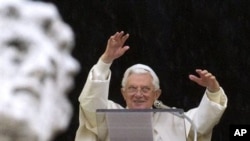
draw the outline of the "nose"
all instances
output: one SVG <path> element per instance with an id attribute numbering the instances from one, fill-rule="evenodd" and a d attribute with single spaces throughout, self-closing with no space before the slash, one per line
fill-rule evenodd
<path id="1" fill-rule="evenodd" d="M 68 53 L 63 55 L 62 54 L 60 62 L 58 66 L 58 73 L 57 77 L 58 85 L 62 91 L 66 92 L 66 93 L 73 88 L 74 82 L 74 76 L 79 72 L 80 68 L 80 66 L 78 62 Z"/>
<path id="2" fill-rule="evenodd" d="M 78 73 L 80 69 L 80 65 L 77 60 L 72 57 L 72 56 L 68 54 L 66 57 L 66 59 L 64 59 L 63 65 L 68 76 L 74 76 Z"/>
<path id="3" fill-rule="evenodd" d="M 143 96 L 143 94 L 141 90 L 142 89 L 137 89 L 137 91 L 135 93 L 135 97 L 138 97 L 139 98 Z"/>
<path id="4" fill-rule="evenodd" d="M 45 83 L 43 82 L 47 79 L 50 79 L 55 81 L 56 77 L 56 75 L 57 65 L 55 60 L 52 56 L 48 55 L 44 55 L 40 54 L 41 55 L 38 55 L 32 59 L 27 60 L 23 66 L 22 64 L 22 67 L 21 72 L 31 77 L 38 79 L 40 82 L 41 83 Z"/>

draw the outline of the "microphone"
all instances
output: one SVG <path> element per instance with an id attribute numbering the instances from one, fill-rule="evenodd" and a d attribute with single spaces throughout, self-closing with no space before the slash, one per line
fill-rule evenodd
<path id="1" fill-rule="evenodd" d="M 157 100 L 155 100 L 154 105 L 156 108 L 161 109 L 172 109 L 168 106 L 164 105 L 161 101 Z"/>
<path id="2" fill-rule="evenodd" d="M 197 127 L 196 126 L 190 118 L 183 113 L 171 113 L 174 115 L 179 117 L 184 118 L 189 122 L 191 122 L 189 123 L 193 126 L 194 134 L 194 141 L 197 141 Z M 161 109 L 177 109 L 175 107 L 171 107 L 164 105 L 161 101 L 157 100 L 155 100 L 154 105 L 156 108 Z"/>
<path id="3" fill-rule="evenodd" d="M 166 105 L 165 105 L 159 100 L 155 100 L 154 105 L 157 109 L 176 109 L 176 107 L 170 107 Z M 182 116 L 183 112 L 182 111 L 178 111 L 178 113 L 175 112 L 171 113 L 179 117 L 183 117 L 183 114 Z"/>

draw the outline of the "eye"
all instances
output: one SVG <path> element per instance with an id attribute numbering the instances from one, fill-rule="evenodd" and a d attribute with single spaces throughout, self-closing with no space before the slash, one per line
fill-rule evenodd
<path id="1" fill-rule="evenodd" d="M 28 51 L 28 43 L 23 40 L 19 38 L 14 38 L 12 39 L 8 41 L 7 41 L 6 45 L 9 47 L 16 49 L 18 52 L 23 53 L 27 53 Z"/>
<path id="2" fill-rule="evenodd" d="M 29 47 L 30 43 L 29 44 L 26 40 L 19 38 L 21 37 L 13 37 L 9 39 L 4 42 L 5 45 L 3 46 L 6 46 L 6 49 L 11 50 L 13 52 L 12 57 L 10 57 L 11 60 L 13 64 L 17 64 L 15 65 L 21 64 L 21 63 L 28 52 Z"/>
<path id="3" fill-rule="evenodd" d="M 20 14 L 18 13 L 20 13 L 18 8 L 14 6 L 9 5 L 11 6 L 6 7 L 5 12 L 4 14 L 9 18 L 19 18 L 20 16 Z"/>
<path id="4" fill-rule="evenodd" d="M 142 87 L 141 90 L 145 93 L 149 93 L 147 92 L 151 91 L 151 88 L 147 87 Z"/>
<path id="5" fill-rule="evenodd" d="M 52 20 L 52 19 L 47 18 L 47 20 L 46 18 L 42 24 L 42 28 L 43 28 L 45 32 L 49 32 L 51 30 L 53 21 Z"/>
<path id="6" fill-rule="evenodd" d="M 128 92 L 133 93 L 131 92 L 136 92 L 137 90 L 137 88 L 133 86 L 129 86 L 127 89 Z"/>

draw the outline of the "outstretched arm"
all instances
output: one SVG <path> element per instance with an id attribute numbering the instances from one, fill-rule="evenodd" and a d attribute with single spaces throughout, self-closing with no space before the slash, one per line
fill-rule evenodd
<path id="1" fill-rule="evenodd" d="M 227 98 L 222 88 L 221 88 L 219 83 L 214 75 L 206 70 L 198 69 L 195 70 L 198 75 L 194 75 L 190 74 L 189 79 L 194 82 L 203 87 L 207 87 L 206 95 L 204 95 L 198 107 L 190 110 L 186 113 L 192 120 L 196 126 L 198 138 L 197 139 L 198 141 L 211 140 L 212 132 L 212 131 L 214 127 L 220 120 L 227 106 Z M 193 139 L 193 132 L 189 132 L 188 135 L 189 140 Z"/>
<path id="2" fill-rule="evenodd" d="M 97 140 L 97 136 L 96 109 L 109 108 L 118 109 L 123 107 L 115 103 L 108 100 L 109 85 L 110 77 L 109 72 L 109 68 L 113 61 L 123 55 L 129 48 L 129 46 L 124 46 L 125 41 L 127 40 L 129 36 L 127 33 L 125 36 L 123 31 L 116 33 L 109 38 L 105 52 L 102 55 L 97 63 L 92 69 L 89 74 L 86 82 L 81 94 L 79 98 L 80 103 L 79 114 L 80 124 L 77 132 L 75 141 L 85 140 L 92 141 Z M 106 139 L 101 139 L 104 140 Z"/>

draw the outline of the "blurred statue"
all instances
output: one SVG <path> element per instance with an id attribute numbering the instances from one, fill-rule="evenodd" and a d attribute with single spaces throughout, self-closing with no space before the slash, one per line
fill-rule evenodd
<path id="1" fill-rule="evenodd" d="M 67 93 L 73 88 L 74 80 L 74 76 L 79 72 L 80 66 L 78 62 L 71 56 L 71 52 L 74 46 L 74 35 L 70 27 L 63 22 L 55 6 L 52 4 L 41 2 L 25 0 L 0 0 L 0 89 L 0 141 L 51 141 L 57 133 L 64 131 L 68 127 L 72 114 L 72 107 L 67 98 Z"/>

